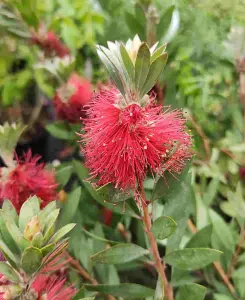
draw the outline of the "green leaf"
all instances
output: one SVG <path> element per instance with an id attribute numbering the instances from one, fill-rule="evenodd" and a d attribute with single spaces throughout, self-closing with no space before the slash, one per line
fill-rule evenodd
<path id="1" fill-rule="evenodd" d="M 21 232 L 24 232 L 24 230 L 26 226 L 32 218 L 32 217 L 37 216 L 40 210 L 40 203 L 38 197 L 34 196 L 32 197 L 31 197 L 26 201 L 24 203 L 21 208 L 19 216 L 19 227 Z"/>
<path id="2" fill-rule="evenodd" d="M 180 287 L 179 293 L 176 299 L 177 300 L 203 300 L 205 297 L 206 292 L 206 288 L 205 287 L 198 284 L 188 284 L 190 285 L 185 285 Z"/>
<path id="3" fill-rule="evenodd" d="M 44 238 L 42 233 L 40 232 L 39 232 L 33 237 L 32 241 L 32 245 L 37 248 L 41 248 L 42 247 Z"/>
<path id="4" fill-rule="evenodd" d="M 138 284 L 122 283 L 124 284 L 116 285 L 108 285 L 104 284 L 92 285 L 87 285 L 89 284 L 84 285 L 87 290 L 92 291 L 96 291 L 104 294 L 108 294 L 112 295 L 116 297 L 120 297 L 127 298 L 125 297 L 132 298 L 143 298 L 150 297 L 154 296 L 154 290 L 144 286 Z"/>
<path id="5" fill-rule="evenodd" d="M 152 226 L 151 230 L 156 238 L 162 240 L 168 237 L 172 234 L 173 234 L 175 230 L 177 225 L 175 221 L 171 218 L 166 216 L 162 216 L 155 220 Z"/>
<path id="6" fill-rule="evenodd" d="M 42 258 L 43 258 L 41 250 L 37 249 L 39 248 L 32 247 L 28 247 L 24 252 L 21 258 L 21 265 L 24 270 L 27 274 L 32 274 L 36 272 L 40 267 L 42 262 Z"/>
<path id="7" fill-rule="evenodd" d="M 141 93 L 142 88 L 143 89 L 145 82 L 147 78 L 150 66 L 150 52 L 149 48 L 146 43 L 142 43 L 138 51 L 135 64 L 135 82 L 136 88 L 139 92 L 140 95 Z"/>
<path id="8" fill-rule="evenodd" d="M 160 15 L 160 21 L 158 25 L 157 26 L 157 36 L 158 40 L 161 40 L 167 32 L 169 28 L 172 18 L 172 14 L 173 14 L 175 7 L 175 5 L 171 5 L 165 12 L 164 10 L 164 13 Z"/>
<path id="9" fill-rule="evenodd" d="M 41 248 L 41 250 L 43 257 L 44 257 L 53 251 L 54 251 L 55 247 L 55 244 L 53 243 L 51 243 L 45 246 L 46 247 Z"/>
<path id="10" fill-rule="evenodd" d="M 24 237 L 17 226 L 12 219 L 6 222 L 6 226 L 13 239 L 19 247 L 22 252 L 25 248 L 26 248 L 30 246 L 30 242 L 26 239 Z"/>
<path id="11" fill-rule="evenodd" d="M 164 287 L 162 283 L 161 277 L 159 276 L 158 275 L 158 279 L 156 287 L 154 296 L 154 300 L 163 300 L 164 298 L 165 293 L 164 292 Z"/>
<path id="12" fill-rule="evenodd" d="M 133 35 L 138 34 L 142 40 L 143 39 L 145 38 L 145 30 L 144 25 L 139 22 L 137 18 L 133 14 L 126 12 L 125 15 L 125 20 L 129 28 Z"/>
<path id="13" fill-rule="evenodd" d="M 88 171 L 80 161 L 74 160 L 73 159 L 73 164 L 75 171 L 84 187 L 85 187 L 90 194 L 98 203 L 114 212 L 125 215 L 125 214 L 133 217 L 139 219 L 140 217 L 141 216 L 137 215 L 130 204 L 126 202 L 125 203 L 121 203 L 121 202 L 114 205 L 111 203 L 109 203 L 110 197 L 110 193 L 108 193 L 108 191 L 107 186 L 101 187 L 100 189 L 96 190 L 94 188 L 91 184 L 85 181 L 85 180 L 88 176 Z"/>
<path id="14" fill-rule="evenodd" d="M 59 229 L 52 237 L 50 240 L 50 242 L 56 243 L 68 233 L 77 225 L 74 223 L 70 223 L 72 224 L 68 224 Z"/>
<path id="15" fill-rule="evenodd" d="M 118 242 L 106 239 L 102 237 L 96 235 L 88 231 L 83 228 L 82 229 L 85 233 L 86 234 L 94 239 L 108 243 L 113 244 L 120 244 L 120 242 Z"/>
<path id="16" fill-rule="evenodd" d="M 7 277 L 10 281 L 15 282 L 19 282 L 20 279 L 17 274 L 15 270 L 10 266 L 6 263 L 4 262 L 0 262 L 0 273 Z"/>
<path id="17" fill-rule="evenodd" d="M 0 227 L 1 237 L 3 241 L 13 253 L 18 254 L 20 253 L 20 250 L 18 246 L 12 237 L 7 228 L 6 225 L 7 220 L 9 220 L 10 219 L 8 215 L 4 212 L 1 209 L 0 211 Z"/>
<path id="18" fill-rule="evenodd" d="M 124 45 L 122 43 L 120 46 L 120 51 L 123 63 L 132 82 L 134 82 L 134 75 L 135 77 L 134 67 L 133 63 Z"/>
<path id="19" fill-rule="evenodd" d="M 51 202 L 40 211 L 38 215 L 38 218 L 42 227 L 43 228 L 44 228 L 47 220 L 47 218 L 51 213 L 53 211 L 56 209 L 56 201 L 53 201 Z"/>
<path id="20" fill-rule="evenodd" d="M 61 209 L 56 209 L 50 213 L 47 218 L 45 223 L 44 232 L 46 234 L 50 227 L 51 226 L 55 223 L 58 217 L 60 210 Z"/>
<path id="21" fill-rule="evenodd" d="M 180 269 L 194 270 L 202 268 L 206 266 L 215 261 L 218 261 L 222 253 L 221 251 L 213 249 L 205 248 L 185 248 L 187 249 L 177 250 L 172 252 L 165 256 L 164 261 L 165 259 L 165 262 L 171 265 Z"/>
<path id="22" fill-rule="evenodd" d="M 128 243 L 130 244 L 120 244 L 104 250 L 100 252 L 97 253 L 91 257 L 92 261 L 96 263 L 109 264 L 119 264 L 129 262 L 143 256 L 144 255 L 149 254 L 149 250 L 143 248 L 137 245 Z"/>
<path id="23" fill-rule="evenodd" d="M 16 224 L 18 224 L 18 216 L 15 208 L 12 203 L 8 200 L 4 200 L 2 208 L 2 211 L 10 217 L 15 223 Z"/>
<path id="24" fill-rule="evenodd" d="M 232 298 L 226 295 L 222 294 L 214 294 L 214 299 L 217 300 L 234 300 L 234 298 Z"/>
<path id="25" fill-rule="evenodd" d="M 141 98 L 142 97 L 150 91 L 151 89 L 155 84 L 159 77 L 165 66 L 167 61 L 168 55 L 169 54 L 165 53 L 164 54 L 160 56 L 153 61 L 150 66 L 149 72 L 148 74 L 145 82 L 140 93 Z"/>
<path id="26" fill-rule="evenodd" d="M 245 266 L 242 266 L 240 267 L 234 271 L 232 273 L 232 278 L 245 279 Z"/>
<path id="27" fill-rule="evenodd" d="M 114 61 L 110 51 L 104 47 L 102 46 L 97 46 L 97 51 L 98 55 L 102 62 L 105 66 L 111 78 L 122 94 L 123 95 L 125 95 L 125 91 L 124 80 L 123 81 L 124 76 L 122 70 L 121 70 L 116 66 L 116 62 Z"/>
<path id="28" fill-rule="evenodd" d="M 0 241 L 0 249 L 8 262 L 15 267 L 17 266 L 17 260 L 15 256 L 5 243 L 1 240 Z"/>
<path id="29" fill-rule="evenodd" d="M 56 121 L 55 123 L 51 123 L 45 126 L 45 129 L 53 136 L 59 139 L 63 140 L 67 140 L 72 141 L 76 140 L 76 136 L 74 132 L 70 129 L 68 124 L 66 122 L 62 121 Z"/>
<path id="30" fill-rule="evenodd" d="M 65 202 L 62 207 L 61 211 L 60 220 L 60 224 L 64 225 L 72 221 L 78 209 L 79 204 L 81 197 L 82 191 L 81 187 L 76 187 L 72 192 L 67 195 L 67 198 Z"/>
<path id="31" fill-rule="evenodd" d="M 212 230 L 212 225 L 209 225 L 203 228 L 194 235 L 187 244 L 185 248 L 194 248 L 203 247 L 207 247 L 209 246 L 211 242 Z"/>
<path id="32" fill-rule="evenodd" d="M 168 44 L 165 44 L 161 46 L 156 50 L 155 50 L 151 56 L 150 62 L 151 64 L 159 57 L 163 55 L 166 49 L 167 45 Z"/>
<path id="33" fill-rule="evenodd" d="M 204 194 L 203 199 L 204 203 L 208 206 L 212 204 L 212 203 L 215 198 L 216 194 L 217 194 L 220 182 L 219 179 L 215 178 L 214 178 L 209 184 Z"/>
<path id="34" fill-rule="evenodd" d="M 58 169 L 56 172 L 56 181 L 60 183 L 63 186 L 65 186 L 69 180 L 71 176 L 73 171 L 73 167 L 69 165 Z"/>

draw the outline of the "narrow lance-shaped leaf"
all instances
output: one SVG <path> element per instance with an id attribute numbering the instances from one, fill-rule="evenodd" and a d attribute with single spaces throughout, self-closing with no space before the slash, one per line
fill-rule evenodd
<path id="1" fill-rule="evenodd" d="M 108 71 L 111 78 L 114 82 L 122 94 L 123 95 L 125 95 L 125 91 L 122 79 L 119 73 L 119 71 L 111 60 L 106 54 L 105 51 L 108 50 L 104 47 L 100 46 L 97 47 L 97 52 L 99 57 L 105 66 Z M 110 52 L 108 55 L 110 56 Z"/>
<path id="2" fill-rule="evenodd" d="M 144 85 L 145 82 L 149 71 L 150 63 L 150 52 L 149 48 L 146 43 L 142 43 L 138 51 L 135 64 L 135 82 L 136 88 L 139 92 L 142 95 L 141 90 Z"/>
<path id="3" fill-rule="evenodd" d="M 168 55 L 169 54 L 165 53 L 164 54 L 160 56 L 153 61 L 150 66 L 149 72 L 147 76 L 146 80 L 142 88 L 140 95 L 142 97 L 148 92 L 149 92 L 156 82 L 159 77 L 165 66 L 167 61 Z"/>
<path id="4" fill-rule="evenodd" d="M 218 250 L 206 248 L 185 248 L 187 249 L 177 250 L 172 252 L 165 256 L 164 261 L 165 259 L 165 262 L 171 265 L 180 269 L 193 270 L 199 269 L 204 267 L 215 261 L 219 260 L 220 256 L 221 256 L 222 252 Z"/>
<path id="5" fill-rule="evenodd" d="M 50 241 L 55 243 L 57 242 L 73 229 L 76 225 L 75 223 L 70 223 L 72 224 L 68 224 L 59 229 L 53 236 Z"/>
<path id="6" fill-rule="evenodd" d="M 124 45 L 122 43 L 120 46 L 120 51 L 122 59 L 123 62 L 129 76 L 132 82 L 134 82 L 134 75 L 135 77 L 134 67 L 133 63 Z"/>
<path id="7" fill-rule="evenodd" d="M 143 248 L 137 245 L 133 244 L 121 244 L 114 246 L 97 253 L 91 257 L 92 261 L 97 263 L 108 264 L 119 264 L 129 262 L 143 256 L 144 255 L 149 254 L 149 250 Z"/>
<path id="8" fill-rule="evenodd" d="M 140 298 L 140 299 L 154 296 L 154 290 L 144 286 L 137 284 L 123 283 L 119 285 L 108 285 L 104 284 L 92 285 L 87 285 L 89 284 L 84 285 L 87 290 L 92 291 L 97 291 L 104 294 L 110 294 L 117 297 L 130 298 Z"/>

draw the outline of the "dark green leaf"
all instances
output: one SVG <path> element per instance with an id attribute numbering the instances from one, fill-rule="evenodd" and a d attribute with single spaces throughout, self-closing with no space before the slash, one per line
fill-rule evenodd
<path id="1" fill-rule="evenodd" d="M 42 257 L 42 252 L 38 248 L 32 247 L 28 248 L 24 251 L 24 252 L 21 259 L 21 265 L 25 272 L 29 274 L 32 274 L 38 270 L 41 265 L 43 256 Z"/>
<path id="2" fill-rule="evenodd" d="M 169 28 L 172 19 L 172 15 L 174 11 L 175 7 L 175 5 L 171 5 L 165 12 L 160 15 L 160 21 L 158 25 L 157 26 L 157 36 L 158 40 L 161 40 L 167 32 Z"/>
<path id="3" fill-rule="evenodd" d="M 129 262 L 143 256 L 144 255 L 149 254 L 149 250 L 143 248 L 137 245 L 133 244 L 120 244 L 104 250 L 92 256 L 91 258 L 93 262 L 105 264 L 117 264 Z"/>
<path id="4" fill-rule="evenodd" d="M 96 285 L 84 285 L 87 290 L 93 291 L 97 291 L 104 294 L 110 294 L 116 297 L 141 298 L 151 297 L 154 296 L 154 290 L 151 289 L 147 287 L 140 285 L 136 284 L 125 283 L 118 285 L 106 285 L 102 284 Z"/>
<path id="5" fill-rule="evenodd" d="M 68 224 L 59 229 L 52 237 L 50 241 L 51 242 L 56 243 L 68 233 L 77 225 L 74 223 L 70 223 L 72 224 Z"/>
<path id="6" fill-rule="evenodd" d="M 69 180 L 72 174 L 73 168 L 73 167 L 69 165 L 58 169 L 56 172 L 56 181 L 60 183 L 63 186 L 65 186 Z"/>
<path id="7" fill-rule="evenodd" d="M 206 247 L 210 246 L 211 241 L 212 229 L 212 225 L 209 225 L 203 228 L 194 235 L 187 244 L 185 248 L 191 248 Z"/>
<path id="8" fill-rule="evenodd" d="M 125 15 L 125 20 L 129 28 L 133 35 L 137 34 L 139 35 L 141 39 L 145 39 L 145 29 L 144 27 L 137 19 L 133 14 L 126 12 Z"/>
<path id="9" fill-rule="evenodd" d="M 151 230 L 156 238 L 159 239 L 163 240 L 164 239 L 171 235 L 175 231 L 177 223 L 171 218 L 166 216 L 162 216 L 155 220 L 152 226 Z"/>
<path id="10" fill-rule="evenodd" d="M 187 249 L 177 250 L 172 252 L 166 255 L 164 259 L 166 263 L 170 264 L 171 265 L 180 269 L 194 270 L 202 268 L 206 266 L 215 261 L 218 261 L 222 253 L 221 251 L 213 249 L 205 248 L 185 248 Z"/>
<path id="11" fill-rule="evenodd" d="M 47 125 L 46 125 L 45 129 L 53 136 L 59 139 L 64 140 L 68 140 L 72 141 L 77 139 L 76 134 L 70 129 L 68 124 L 66 122 L 62 121 L 56 121 L 55 123 L 51 123 Z"/>
<path id="12" fill-rule="evenodd" d="M 62 225 L 66 224 L 72 221 L 77 211 L 81 197 L 82 191 L 81 187 L 76 187 L 72 192 L 67 195 L 67 198 L 65 202 L 62 207 L 61 211 L 60 222 Z"/>
<path id="13" fill-rule="evenodd" d="M 177 300 L 203 300 L 205 296 L 206 292 L 206 288 L 205 287 L 198 284 L 188 284 L 190 285 L 185 285 L 180 287 L 179 293 L 176 299 Z"/>
<path id="14" fill-rule="evenodd" d="M 141 91 L 143 88 L 148 75 L 149 70 L 150 66 L 150 52 L 149 48 L 146 43 L 142 43 L 138 51 L 135 64 L 135 82 L 136 88 L 142 95 Z"/>
<path id="15" fill-rule="evenodd" d="M 142 97 L 150 91 L 155 84 L 160 75 L 163 70 L 165 66 L 167 61 L 168 55 L 169 54 L 165 53 L 157 58 L 151 63 L 148 75 L 147 76 L 146 80 L 142 88 L 140 95 Z"/>
<path id="16" fill-rule="evenodd" d="M 134 75 L 135 77 L 134 70 L 134 66 L 132 61 L 124 45 L 122 43 L 120 46 L 120 51 L 123 62 L 129 76 L 132 82 L 134 81 Z"/>
<path id="17" fill-rule="evenodd" d="M 120 242 L 117 242 L 110 240 L 104 238 L 96 235 L 88 231 L 83 228 L 83 230 L 86 234 L 94 239 L 108 243 L 113 244 L 120 244 Z"/>

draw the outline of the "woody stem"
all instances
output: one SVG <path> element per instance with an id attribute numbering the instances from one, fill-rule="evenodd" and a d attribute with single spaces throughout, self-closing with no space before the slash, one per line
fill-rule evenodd
<path id="1" fill-rule="evenodd" d="M 161 279 L 162 285 L 164 289 L 165 296 L 167 300 L 172 300 L 174 299 L 173 295 L 173 291 L 172 287 L 169 283 L 167 277 L 165 273 L 165 265 L 160 256 L 158 249 L 157 242 L 152 232 L 151 231 L 152 222 L 148 207 L 148 205 L 146 201 L 145 193 L 143 189 L 141 189 L 140 195 L 143 211 L 143 215 L 144 213 L 143 219 L 145 230 L 146 233 L 150 244 L 152 256 L 154 260 L 155 264 L 155 267 Z"/>

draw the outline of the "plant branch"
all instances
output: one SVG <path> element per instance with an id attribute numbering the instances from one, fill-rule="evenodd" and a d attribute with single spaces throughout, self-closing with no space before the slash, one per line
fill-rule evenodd
<path id="1" fill-rule="evenodd" d="M 236 293 L 235 289 L 233 285 L 229 279 L 228 275 L 225 272 L 223 268 L 219 262 L 214 262 L 213 265 L 216 270 L 223 281 L 231 293 L 233 295 L 234 299 L 238 299 Z M 198 231 L 196 227 L 190 219 L 188 221 L 188 225 L 191 232 L 193 233 L 197 233 L 197 231 Z"/>
<path id="2" fill-rule="evenodd" d="M 190 121 L 199 135 L 201 137 L 206 154 L 206 158 L 209 159 L 211 153 L 210 146 L 210 141 L 206 135 L 203 130 L 198 124 L 194 118 L 191 114 L 187 114 L 186 118 Z"/>
<path id="3" fill-rule="evenodd" d="M 235 252 L 233 256 L 232 261 L 228 269 L 227 275 L 230 279 L 231 274 L 233 271 L 238 261 L 238 259 L 239 255 L 242 250 L 242 246 L 245 240 L 245 231 L 244 227 L 241 231 L 241 235 L 240 240 L 238 244 Z"/>
<path id="4" fill-rule="evenodd" d="M 74 259 L 68 252 L 65 252 L 65 254 L 69 260 L 70 265 L 86 280 L 91 283 L 91 284 L 96 285 L 98 284 L 97 280 L 92 277 L 81 265 L 78 260 Z"/>
<path id="5" fill-rule="evenodd" d="M 141 202 L 143 210 L 143 215 L 144 213 L 143 220 L 144 224 L 146 233 L 151 247 L 151 252 L 155 263 L 155 267 L 157 270 L 161 279 L 164 288 L 164 292 L 167 300 L 173 300 L 173 291 L 172 287 L 169 283 L 167 277 L 165 273 L 165 265 L 160 256 L 158 249 L 157 242 L 151 230 L 152 223 L 149 211 L 147 202 L 146 201 L 145 193 L 143 189 L 141 189 L 140 194 Z"/>

